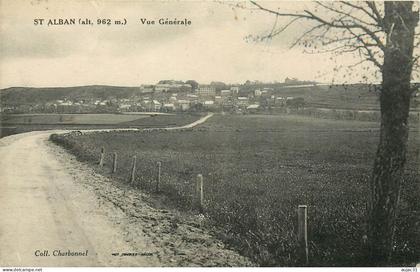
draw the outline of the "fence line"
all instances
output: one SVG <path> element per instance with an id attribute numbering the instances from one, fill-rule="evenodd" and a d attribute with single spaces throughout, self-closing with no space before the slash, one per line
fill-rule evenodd
<path id="1" fill-rule="evenodd" d="M 204 198 L 203 189 L 203 178 L 202 174 L 198 174 L 197 176 L 196 187 L 196 196 L 195 196 L 197 208 L 198 208 L 201 213 L 203 210 L 203 202 Z"/>
<path id="2" fill-rule="evenodd" d="M 113 166 L 112 173 L 116 173 L 117 169 L 117 154 L 115 151 L 113 154 Z"/>
<path id="3" fill-rule="evenodd" d="M 133 185 L 135 181 L 136 167 L 136 155 L 133 156 L 132 168 L 131 173 L 131 177 L 130 181 Z"/>
<path id="4" fill-rule="evenodd" d="M 101 151 L 99 163 L 99 166 L 102 167 L 103 167 L 104 163 L 104 158 L 105 148 L 103 147 L 102 146 Z"/>
<path id="5" fill-rule="evenodd" d="M 159 187 L 161 176 L 161 162 L 157 162 L 157 173 L 156 188 L 156 192 L 159 192 Z"/>
<path id="6" fill-rule="evenodd" d="M 307 265 L 309 263 L 308 248 L 307 226 L 307 205 L 299 205 L 298 208 L 298 240 L 299 244 L 300 256 L 301 260 Z"/>
<path id="7" fill-rule="evenodd" d="M 299 251 L 298 255 L 299 261 L 303 264 L 308 265 L 309 263 L 308 233 L 307 220 L 307 205 L 298 205 L 297 213 L 298 221 L 297 235 L 298 239 Z M 204 210 L 204 183 L 202 174 L 198 174 L 196 177 L 195 190 L 195 194 L 193 198 L 193 203 L 195 207 L 201 214 Z M 130 183 L 134 186 L 136 178 L 137 162 L 137 157 L 135 154 L 132 158 L 132 162 L 130 179 Z M 155 191 L 160 193 L 162 166 L 162 164 L 159 160 L 157 163 L 156 184 Z M 118 157 L 117 152 L 112 152 L 112 173 L 116 173 L 117 169 L 117 165 Z M 101 149 L 99 165 L 103 167 L 104 165 L 105 147 L 102 147 Z"/>

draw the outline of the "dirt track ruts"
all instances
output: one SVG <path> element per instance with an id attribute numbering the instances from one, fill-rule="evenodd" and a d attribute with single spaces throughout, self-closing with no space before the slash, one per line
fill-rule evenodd
<path id="1" fill-rule="evenodd" d="M 0 140 L 0 266 L 193 266 L 237 266 L 252 265 L 247 259 L 228 249 L 219 241 L 214 238 L 195 221 L 185 220 L 172 211 L 153 208 L 142 199 L 148 197 L 129 187 L 116 186 L 108 179 L 98 174 L 61 148 L 48 141 L 49 134 L 67 131 L 38 131 L 9 136 Z M 65 257 L 53 256 L 54 250 L 81 252 L 89 251 L 86 257 Z M 192 127 L 205 121 L 212 116 L 208 115 L 192 124 L 178 128 Z M 36 252 L 40 253 L 48 250 L 49 256 L 35 256 Z M 122 253 L 129 253 L 137 256 L 121 256 Z"/>

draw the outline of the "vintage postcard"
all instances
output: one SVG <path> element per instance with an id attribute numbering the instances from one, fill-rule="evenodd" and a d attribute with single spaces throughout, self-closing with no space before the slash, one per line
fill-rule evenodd
<path id="1" fill-rule="evenodd" d="M 396 267 L 398 271 L 415 271 L 420 259 L 420 75 L 419 71 L 420 35 L 418 1 L 191 1 L 90 0 L 0 0 L 0 266 L 6 271 L 20 271 L 24 266 L 36 269 L 79 267 Z"/>

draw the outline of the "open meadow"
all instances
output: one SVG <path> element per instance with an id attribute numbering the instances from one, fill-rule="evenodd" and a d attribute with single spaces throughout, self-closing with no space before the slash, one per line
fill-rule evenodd
<path id="1" fill-rule="evenodd" d="M 145 113 L 139 113 L 135 114 L 0 114 L 0 137 L 18 133 L 36 130 L 61 129 L 71 129 L 76 130 L 104 128 L 137 128 L 158 127 L 179 126 L 187 124 L 196 120 L 201 116 L 192 114 L 175 114 L 171 115 L 167 114 Z"/>
<path id="2" fill-rule="evenodd" d="M 309 262 L 311 266 L 363 266 L 363 237 L 366 233 L 366 203 L 369 196 L 368 181 L 379 137 L 379 124 L 375 122 L 337 121 L 290 115 L 218 115 L 212 117 L 208 122 L 193 129 L 172 131 L 124 132 L 105 132 L 83 135 L 70 134 L 61 136 L 53 135 L 51 140 L 67 148 L 81 160 L 89 163 L 102 174 L 112 176 L 117 184 L 129 184 L 133 155 L 137 156 L 137 168 L 134 186 L 164 199 L 165 205 L 193 213 L 193 199 L 197 174 L 202 174 L 204 181 L 204 213 L 206 226 L 213 229 L 215 234 L 241 253 L 254 259 L 258 264 L 266 266 L 288 266 L 301 265 L 297 257 L 297 207 L 301 204 L 308 205 Z M 419 159 L 419 127 L 414 123 L 409 138 L 408 159 L 401 194 L 401 209 L 397 223 L 395 251 L 393 262 L 397 265 L 411 265 L 418 260 L 420 249 L 420 205 L 417 200 L 420 191 L 418 171 Z M 162 163 L 162 169 L 159 192 L 155 193 L 158 161 Z M 102 146 L 105 148 L 105 165 L 100 169 L 98 162 Z M 118 155 L 117 171 L 112 173 L 112 152 Z"/>
<path id="3" fill-rule="evenodd" d="M 86 125 L 90 124 L 101 125 L 106 125 L 132 121 L 143 118 L 150 117 L 147 115 L 134 115 L 112 114 L 13 114 L 9 115 L 5 115 L 2 119 L 3 124 L 34 124 L 38 125 L 49 124 L 60 124 L 64 125 L 75 124 Z"/>

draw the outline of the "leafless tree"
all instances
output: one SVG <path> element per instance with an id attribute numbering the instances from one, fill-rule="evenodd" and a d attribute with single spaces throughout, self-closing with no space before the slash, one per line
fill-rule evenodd
<path id="1" fill-rule="evenodd" d="M 414 90 L 410 83 L 413 71 L 417 71 L 418 65 L 418 56 L 414 56 L 413 50 L 420 45 L 419 40 L 419 34 L 415 33 L 419 18 L 419 11 L 415 10 L 414 1 L 392 1 L 378 2 L 374 1 L 352 2 L 339 1 L 319 2 L 314 2 L 312 8 L 303 10 L 299 12 L 283 12 L 279 9 L 268 8 L 264 5 L 251 0 L 253 8 L 276 16 L 276 22 L 268 34 L 256 38 L 260 40 L 270 39 L 280 34 L 298 21 L 307 20 L 312 22 L 312 26 L 302 33 L 291 46 L 302 45 L 309 51 L 320 52 L 330 52 L 338 54 L 349 53 L 358 53 L 362 58 L 357 64 L 365 62 L 373 63 L 381 75 L 380 98 L 381 116 L 380 137 L 370 183 L 371 195 L 369 206 L 369 225 L 368 229 L 369 259 L 372 265 L 382 265 L 388 263 L 391 257 L 395 228 L 395 223 L 399 200 L 401 183 L 406 161 L 407 144 L 409 127 L 408 122 L 410 99 Z M 289 20 L 279 25 L 277 21 L 278 17 Z"/>

